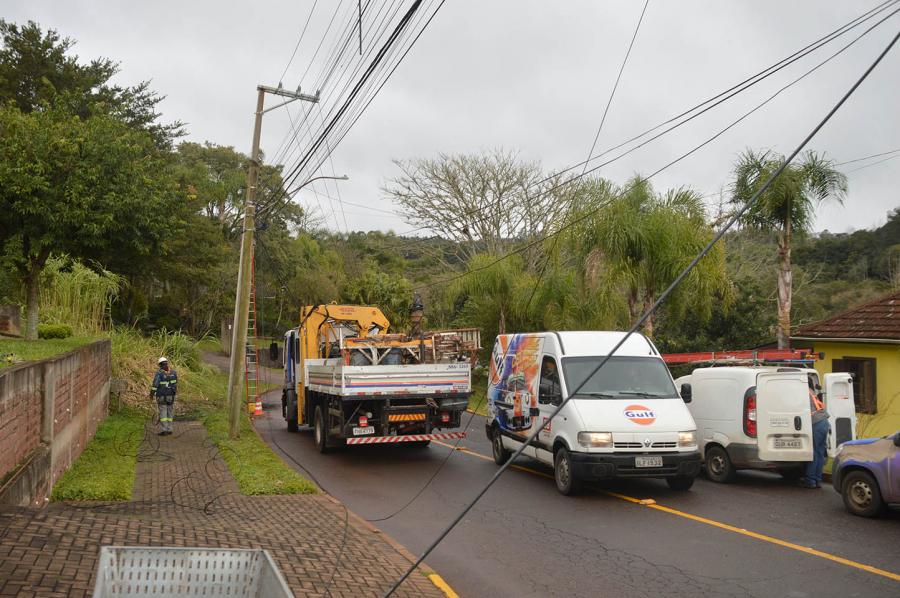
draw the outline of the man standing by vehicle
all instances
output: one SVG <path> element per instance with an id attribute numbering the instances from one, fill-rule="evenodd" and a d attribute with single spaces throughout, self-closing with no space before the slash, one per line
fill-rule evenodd
<path id="1" fill-rule="evenodd" d="M 800 481 L 801 486 L 807 488 L 820 488 L 823 474 L 823 470 L 827 457 L 827 450 L 829 426 L 829 415 L 822 402 L 817 395 L 810 380 L 809 389 L 809 398 L 811 414 L 813 446 L 813 459 L 807 464 L 805 474 Z"/>
<path id="2" fill-rule="evenodd" d="M 159 412 L 160 431 L 158 435 L 163 436 L 172 434 L 175 396 L 177 391 L 177 372 L 170 368 L 167 358 L 163 356 L 159 358 L 158 363 L 159 368 L 154 377 L 149 396 L 156 398 Z"/>

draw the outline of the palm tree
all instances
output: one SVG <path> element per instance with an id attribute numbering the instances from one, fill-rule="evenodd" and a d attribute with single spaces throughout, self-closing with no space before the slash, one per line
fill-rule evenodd
<path id="1" fill-rule="evenodd" d="M 662 194 L 656 193 L 648 181 L 635 176 L 613 199 L 604 198 L 602 209 L 587 207 L 592 215 L 573 235 L 571 245 L 581 256 L 585 278 L 595 287 L 619 290 L 624 293 L 630 318 L 634 321 L 655 303 L 660 294 L 690 262 L 712 237 L 714 231 L 706 221 L 701 197 L 695 191 L 685 188 L 674 189 Z M 702 318 L 708 318 L 714 301 L 730 302 L 731 290 L 725 270 L 724 249 L 717 245 L 670 297 L 667 310 L 673 317 L 680 317 L 689 309 Z M 654 333 L 655 316 L 651 315 L 644 325 L 644 331 L 649 337 Z"/>
<path id="2" fill-rule="evenodd" d="M 777 291 L 778 305 L 777 343 L 779 348 L 788 348 L 790 344 L 792 285 L 791 247 L 793 234 L 806 234 L 811 227 L 818 205 L 831 198 L 842 204 L 847 192 L 847 177 L 834 168 L 834 162 L 809 150 L 798 164 L 788 166 L 748 211 L 743 220 L 743 224 L 751 228 L 774 231 L 777 237 L 778 265 Z M 732 203 L 744 205 L 784 161 L 784 156 L 768 153 L 758 153 L 748 149 L 739 159 L 735 168 L 735 180 L 732 190 Z"/>

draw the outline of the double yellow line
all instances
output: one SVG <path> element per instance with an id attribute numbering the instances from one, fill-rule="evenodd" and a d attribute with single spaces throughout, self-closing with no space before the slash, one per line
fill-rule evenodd
<path id="1" fill-rule="evenodd" d="M 900 574 L 895 573 L 854 561 L 815 549 L 741 528 L 700 516 L 695 515 L 657 504 L 654 499 L 641 499 L 614 492 L 597 488 L 598 492 L 635 504 L 711 526 L 758 540 L 763 541 L 864 571 L 896 581 L 900 581 Z M 552 475 L 513 463 L 512 468 L 545 478 L 554 479 Z M 493 458 L 464 448 L 456 447 L 457 451 L 485 460 L 493 461 Z M 453 445 L 438 441 L 432 441 L 437 444 L 453 449 Z"/>

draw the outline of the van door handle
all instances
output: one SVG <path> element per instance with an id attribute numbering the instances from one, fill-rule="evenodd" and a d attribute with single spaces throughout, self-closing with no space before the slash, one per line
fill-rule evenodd
<path id="1" fill-rule="evenodd" d="M 795 430 L 800 431 L 802 426 L 802 420 L 800 416 L 795 416 L 794 419 L 794 424 Z"/>

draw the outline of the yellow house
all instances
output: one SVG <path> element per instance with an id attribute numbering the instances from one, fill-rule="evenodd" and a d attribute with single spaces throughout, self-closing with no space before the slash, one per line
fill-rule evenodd
<path id="1" fill-rule="evenodd" d="M 820 374 L 845 371 L 853 374 L 853 385 L 858 417 L 857 437 L 883 436 L 900 430 L 900 293 L 894 293 L 821 321 L 795 329 L 792 339 L 798 346 L 811 346 L 814 352 L 825 354 L 815 364 Z"/>

